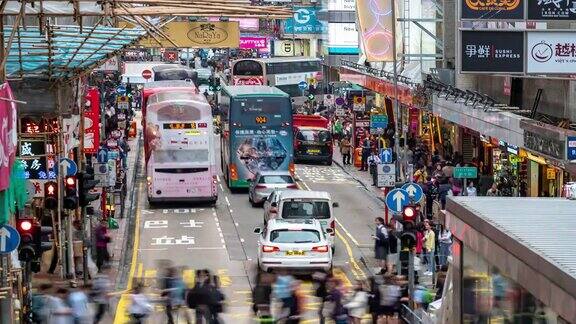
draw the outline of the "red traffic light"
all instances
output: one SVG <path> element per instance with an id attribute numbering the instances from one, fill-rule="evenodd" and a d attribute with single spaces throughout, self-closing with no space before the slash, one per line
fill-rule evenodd
<path id="1" fill-rule="evenodd" d="M 418 212 L 417 208 L 414 206 L 405 206 L 403 212 L 403 221 L 407 221 L 414 222 L 417 216 Z"/>
<path id="2" fill-rule="evenodd" d="M 67 188 L 74 188 L 75 190 L 76 184 L 76 179 L 73 177 L 66 177 L 65 182 Z"/>
<path id="3" fill-rule="evenodd" d="M 30 231 L 32 228 L 32 222 L 28 220 L 25 220 L 20 222 L 19 226 L 22 231 Z"/>

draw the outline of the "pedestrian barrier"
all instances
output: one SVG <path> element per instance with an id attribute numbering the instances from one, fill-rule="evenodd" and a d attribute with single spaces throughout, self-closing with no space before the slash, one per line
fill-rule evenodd
<path id="1" fill-rule="evenodd" d="M 418 316 L 414 310 L 410 309 L 407 305 L 403 304 L 401 305 L 400 316 L 404 322 L 412 324 L 419 324 L 424 323 L 421 317 Z"/>

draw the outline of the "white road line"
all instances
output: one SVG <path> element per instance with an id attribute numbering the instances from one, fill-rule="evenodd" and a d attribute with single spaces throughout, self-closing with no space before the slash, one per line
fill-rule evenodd
<path id="1" fill-rule="evenodd" d="M 226 203 L 229 205 L 227 206 L 231 206 L 230 202 L 227 196 L 225 197 Z"/>
<path id="2" fill-rule="evenodd" d="M 225 249 L 226 249 L 226 245 L 223 245 L 222 248 Z"/>
<path id="3" fill-rule="evenodd" d="M 225 246 L 221 247 L 194 247 L 186 248 L 189 250 L 218 250 L 225 249 Z"/>
<path id="4" fill-rule="evenodd" d="M 217 177 L 217 181 L 220 182 L 220 178 L 218 174 L 216 177 Z"/>
<path id="5" fill-rule="evenodd" d="M 235 222 L 235 226 L 238 227 L 239 225 L 239 223 L 237 222 Z"/>
<path id="6" fill-rule="evenodd" d="M 218 223 L 219 223 L 218 218 L 216 217 L 214 217 L 214 220 Z M 218 226 L 219 226 L 220 225 L 218 225 Z"/>
<path id="7" fill-rule="evenodd" d="M 217 215 L 215 211 L 213 212 L 213 216 L 215 216 L 216 218 Z"/>
<path id="8" fill-rule="evenodd" d="M 222 239 L 223 237 L 223 233 L 221 232 L 220 231 L 219 235 Z"/>
<path id="9" fill-rule="evenodd" d="M 246 241 L 242 238 L 240 238 L 240 241 L 243 243 Z"/>
<path id="10" fill-rule="evenodd" d="M 166 248 L 141 248 L 137 250 L 141 251 L 163 251 L 168 249 Z"/>
<path id="11" fill-rule="evenodd" d="M 231 209 L 229 209 L 230 213 L 232 213 L 234 211 Z"/>
<path id="12" fill-rule="evenodd" d="M 221 243 L 225 244 L 225 240 L 223 239 L 221 239 Z"/>
<path id="13" fill-rule="evenodd" d="M 219 185 L 222 191 L 224 191 L 224 189 L 221 183 Z"/>

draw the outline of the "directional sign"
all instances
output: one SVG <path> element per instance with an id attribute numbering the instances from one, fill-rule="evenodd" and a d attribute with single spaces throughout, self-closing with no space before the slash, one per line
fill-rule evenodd
<path id="1" fill-rule="evenodd" d="M 116 88 L 116 92 L 119 94 L 123 94 L 126 93 L 126 87 L 124 85 L 120 85 Z"/>
<path id="2" fill-rule="evenodd" d="M 67 158 L 63 158 L 60 160 L 60 164 L 65 168 L 63 176 L 65 177 L 69 176 L 73 176 L 76 175 L 77 171 L 78 170 L 77 165 L 73 160 Z"/>
<path id="3" fill-rule="evenodd" d="M 107 163 L 108 159 L 108 150 L 104 148 L 100 148 L 97 153 L 97 159 L 98 163 Z"/>
<path id="4" fill-rule="evenodd" d="M 308 83 L 305 81 L 300 81 L 298 84 L 299 89 L 302 90 L 306 90 L 308 87 Z"/>
<path id="5" fill-rule="evenodd" d="M 387 164 L 392 163 L 393 157 L 393 153 L 391 148 L 386 148 L 388 149 L 381 149 L 380 158 L 382 162 L 382 163 Z"/>
<path id="6" fill-rule="evenodd" d="M 408 194 L 411 199 L 416 202 L 420 201 L 422 198 L 423 194 L 423 190 L 421 186 L 415 183 L 407 183 L 402 186 L 402 187 Z"/>
<path id="7" fill-rule="evenodd" d="M 408 192 L 403 189 L 392 189 L 386 196 L 386 204 L 388 208 L 394 212 L 398 213 L 402 212 L 404 207 L 409 204 L 410 201 Z"/>
<path id="8" fill-rule="evenodd" d="M 95 164 L 94 165 L 94 180 L 98 180 L 100 182 L 96 185 L 99 187 L 107 187 L 108 185 L 108 167 L 107 163 L 97 163 Z"/>
<path id="9" fill-rule="evenodd" d="M 453 177 L 456 178 L 477 178 L 477 171 L 478 171 L 476 167 L 455 167 L 453 170 Z"/>
<path id="10" fill-rule="evenodd" d="M 0 227 L 0 253 L 9 253 L 17 249 L 20 243 L 20 236 L 18 232 L 15 228 L 7 224 L 5 224 Z"/>
<path id="11" fill-rule="evenodd" d="M 377 167 L 377 186 L 380 187 L 394 187 L 396 182 L 396 178 L 395 165 L 393 164 L 378 164 Z"/>

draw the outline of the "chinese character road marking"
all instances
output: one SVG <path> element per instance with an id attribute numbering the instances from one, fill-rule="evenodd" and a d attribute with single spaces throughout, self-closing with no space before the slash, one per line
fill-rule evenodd
<path id="1" fill-rule="evenodd" d="M 162 236 L 162 237 L 153 238 L 154 242 L 150 244 L 153 245 L 191 245 L 195 244 L 195 242 L 194 237 L 189 237 L 185 235 L 182 235 L 180 239 L 176 239 L 173 237 Z"/>
<path id="2" fill-rule="evenodd" d="M 180 225 L 182 225 L 186 228 L 201 228 L 204 223 L 205 222 L 196 222 L 196 221 L 191 219 L 187 222 L 181 222 Z"/>
<path id="3" fill-rule="evenodd" d="M 150 221 L 146 221 L 144 225 L 144 228 L 154 228 L 152 229 L 167 228 L 168 226 L 168 221 L 166 220 L 148 220 Z"/>

